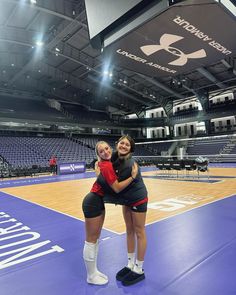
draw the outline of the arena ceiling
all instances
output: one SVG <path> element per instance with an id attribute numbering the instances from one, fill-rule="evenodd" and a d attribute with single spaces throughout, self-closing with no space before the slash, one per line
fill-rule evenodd
<path id="1" fill-rule="evenodd" d="M 101 51 L 92 47 L 89 38 L 88 26 L 84 0 L 58 0 L 54 1 L 38 0 L 0 0 L 0 95 L 6 94 L 20 97 L 26 93 L 30 96 L 51 98 L 87 106 L 91 109 L 108 110 L 113 111 L 120 110 L 123 115 L 134 112 L 138 113 L 145 108 L 162 106 L 163 102 L 195 96 L 204 99 L 210 93 L 222 93 L 228 90 L 236 91 L 236 44 L 235 40 L 232 54 L 206 65 L 195 68 L 174 76 L 167 74 L 159 77 L 144 75 L 137 72 L 118 63 L 113 64 L 112 72 L 106 72 L 107 58 Z"/>

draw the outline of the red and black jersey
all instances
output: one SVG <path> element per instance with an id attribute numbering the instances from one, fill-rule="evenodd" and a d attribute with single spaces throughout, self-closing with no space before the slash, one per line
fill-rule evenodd
<path id="1" fill-rule="evenodd" d="M 98 167 L 99 165 L 101 175 L 102 175 L 106 182 L 109 186 L 113 184 L 117 179 L 117 177 L 114 170 L 111 162 L 109 161 L 100 161 L 102 162 L 98 162 Z M 91 192 L 95 193 L 101 196 L 104 196 L 104 192 L 100 184 L 96 181 L 93 185 Z"/>

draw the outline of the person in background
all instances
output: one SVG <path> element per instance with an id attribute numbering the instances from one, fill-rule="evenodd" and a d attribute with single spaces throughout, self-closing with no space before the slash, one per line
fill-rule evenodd
<path id="1" fill-rule="evenodd" d="M 57 173 L 57 160 L 56 156 L 52 156 L 49 161 L 50 171 L 52 174 L 52 175 L 56 175 Z"/>

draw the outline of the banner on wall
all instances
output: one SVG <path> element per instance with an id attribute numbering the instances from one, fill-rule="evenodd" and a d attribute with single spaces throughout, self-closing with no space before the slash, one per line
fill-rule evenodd
<path id="1" fill-rule="evenodd" d="M 86 169 L 86 162 L 74 162 L 72 163 L 63 163 L 58 165 L 58 171 L 57 171 L 59 175 L 70 174 L 80 173 L 84 173 Z"/>
<path id="2" fill-rule="evenodd" d="M 236 45 L 235 41 L 236 31 L 236 19 L 222 4 L 215 1 L 188 0 L 170 7 L 142 25 L 121 38 L 104 49 L 104 55 L 108 57 L 111 62 L 128 69 L 151 77 L 172 76 L 188 72 L 200 67 L 208 66 L 231 55 L 236 52 Z"/>

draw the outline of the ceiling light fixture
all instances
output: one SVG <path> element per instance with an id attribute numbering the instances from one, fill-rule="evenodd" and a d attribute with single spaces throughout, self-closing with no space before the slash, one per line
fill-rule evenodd
<path id="1" fill-rule="evenodd" d="M 44 45 L 44 42 L 37 40 L 39 41 L 36 41 L 35 45 L 36 43 L 36 46 L 41 47 Z"/>

